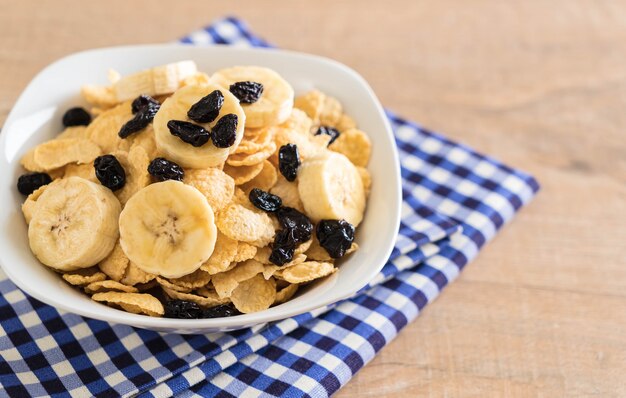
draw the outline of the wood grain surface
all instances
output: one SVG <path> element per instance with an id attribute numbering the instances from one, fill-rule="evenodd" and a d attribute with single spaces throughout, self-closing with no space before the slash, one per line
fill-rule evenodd
<path id="1" fill-rule="evenodd" d="M 534 174 L 543 186 L 540 195 L 509 224 L 451 286 L 369 364 L 339 393 L 338 397 L 587 397 L 626 397 L 626 1 L 527 0 L 523 1 L 484 0 L 282 1 L 209 2 L 205 1 L 0 1 L 0 124 L 5 118 L 18 95 L 35 73 L 53 60 L 78 50 L 111 45 L 170 41 L 227 13 L 244 18 L 259 34 L 282 47 L 332 57 L 357 69 L 371 84 L 385 105 L 402 115 Z"/>

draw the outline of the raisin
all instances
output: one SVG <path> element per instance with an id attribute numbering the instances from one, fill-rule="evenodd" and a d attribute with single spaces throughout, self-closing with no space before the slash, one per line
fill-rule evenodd
<path id="1" fill-rule="evenodd" d="M 282 206 L 282 202 L 281 198 L 275 195 L 269 193 L 257 188 L 253 188 L 250 192 L 249 197 L 250 202 L 256 207 L 264 211 L 269 212 L 275 212 Z"/>
<path id="2" fill-rule="evenodd" d="M 211 318 L 228 317 L 240 314 L 234 307 L 230 305 L 225 304 L 206 309 L 202 311 L 201 318 Z"/>
<path id="3" fill-rule="evenodd" d="M 148 95 L 141 95 L 133 101 L 131 105 L 132 113 L 135 114 L 145 107 L 151 106 L 159 108 L 161 104 L 157 100 Z"/>
<path id="4" fill-rule="evenodd" d="M 229 89 L 232 94 L 239 99 L 241 103 L 250 104 L 258 101 L 262 94 L 264 89 L 263 85 L 261 83 L 250 81 L 242 81 L 231 84 Z"/>
<path id="5" fill-rule="evenodd" d="M 125 138 L 144 129 L 153 121 L 154 117 L 160 108 L 160 104 L 155 100 L 153 102 L 149 100 L 143 100 L 141 96 L 133 101 L 133 105 L 131 105 L 132 110 L 136 112 L 133 118 L 124 124 L 121 128 L 118 134 L 120 138 Z M 145 104 L 142 107 L 141 104 Z"/>
<path id="6" fill-rule="evenodd" d="M 294 144 L 284 144 L 279 150 L 279 169 L 281 173 L 288 181 L 293 182 L 296 178 L 297 174 L 297 170 L 301 163 L 297 146 Z"/>
<path id="7" fill-rule="evenodd" d="M 148 169 L 149 174 L 159 181 L 173 180 L 182 181 L 184 177 L 184 171 L 181 166 L 173 162 L 161 157 L 157 157 L 150 162 Z"/>
<path id="8" fill-rule="evenodd" d="M 296 242 L 293 235 L 293 231 L 288 229 L 278 230 L 275 236 L 274 241 L 272 244 L 272 251 L 268 260 L 273 264 L 281 266 L 291 261 L 293 258 L 295 251 Z"/>
<path id="9" fill-rule="evenodd" d="M 101 184 L 114 191 L 122 188 L 126 182 L 126 174 L 124 169 L 115 156 L 110 154 L 97 157 L 94 161 L 95 174 Z"/>
<path id="10" fill-rule="evenodd" d="M 223 95 L 220 90 L 215 90 L 201 99 L 193 105 L 191 107 L 187 113 L 187 116 L 192 120 L 199 123 L 208 123 L 214 121 L 217 117 L 221 108 L 222 108 L 224 101 Z"/>
<path id="11" fill-rule="evenodd" d="M 201 126 L 189 122 L 177 120 L 171 120 L 166 124 L 171 134 L 178 137 L 183 141 L 190 144 L 195 147 L 199 147 L 207 143 L 210 137 L 210 132 Z"/>
<path id="12" fill-rule="evenodd" d="M 168 318 L 189 319 L 197 319 L 201 317 L 203 312 L 199 305 L 197 303 L 183 300 L 171 300 L 166 302 L 164 308 L 165 312 L 164 316 Z"/>
<path id="13" fill-rule="evenodd" d="M 292 231 L 293 238 L 296 244 L 308 241 L 311 237 L 313 228 L 313 225 L 309 218 L 304 214 L 293 208 L 289 207 L 281 207 L 276 211 L 276 215 L 281 225 L 286 229 Z"/>
<path id="14" fill-rule="evenodd" d="M 17 188 L 20 193 L 24 195 L 29 195 L 36 190 L 42 186 L 46 185 L 52 182 L 51 178 L 48 174 L 44 173 L 30 173 L 22 175 L 18 179 L 17 184 Z"/>
<path id="15" fill-rule="evenodd" d="M 89 125 L 91 121 L 91 117 L 89 113 L 83 108 L 79 107 L 75 107 L 66 111 L 62 118 L 62 122 L 65 127 L 78 126 L 85 125 L 83 126 Z"/>
<path id="16" fill-rule="evenodd" d="M 355 230 L 353 225 L 344 220 L 321 220 L 316 227 L 316 235 L 321 245 L 328 253 L 333 258 L 341 258 L 350 247 L 354 239 L 354 232 Z"/>
<path id="17" fill-rule="evenodd" d="M 326 126 L 320 126 L 315 134 L 316 135 L 324 134 L 330 136 L 331 138 L 328 144 L 329 145 L 331 144 L 339 137 L 340 133 L 338 130 L 332 127 Z"/>
<path id="18" fill-rule="evenodd" d="M 211 138 L 214 145 L 219 148 L 226 148 L 230 147 L 235 143 L 236 139 L 237 128 L 238 122 L 238 118 L 236 114 L 227 114 L 218 120 L 218 121 L 212 129 L 212 134 Z"/>

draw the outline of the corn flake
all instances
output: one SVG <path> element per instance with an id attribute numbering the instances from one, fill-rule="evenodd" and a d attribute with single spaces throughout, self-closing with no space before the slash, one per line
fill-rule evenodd
<path id="1" fill-rule="evenodd" d="M 295 265 L 300 264 L 306 261 L 306 256 L 303 254 L 298 254 L 293 256 L 293 260 L 281 266 L 276 265 L 272 264 L 268 264 L 264 265 L 263 274 L 266 280 L 273 276 L 279 271 Z"/>
<path id="2" fill-rule="evenodd" d="M 112 87 L 108 86 L 84 85 L 81 89 L 81 94 L 86 101 L 90 104 L 98 107 L 105 108 L 109 108 L 113 106 L 118 102 Z"/>
<path id="3" fill-rule="evenodd" d="M 319 116 L 319 123 L 324 126 L 335 126 L 340 119 L 343 113 L 343 109 L 341 103 L 335 98 L 327 95 L 325 98 L 322 110 Z"/>
<path id="4" fill-rule="evenodd" d="M 233 261 L 236 262 L 242 262 L 253 258 L 257 251 L 257 247 L 244 242 L 239 242 L 237 248 L 237 253 Z"/>
<path id="5" fill-rule="evenodd" d="M 80 138 L 69 138 L 67 139 L 56 139 L 45 142 L 35 147 L 32 153 L 28 152 L 22 160 L 24 167 L 30 170 L 42 172 L 57 169 L 70 163 L 77 163 L 82 164 L 91 162 L 102 153 L 99 147 L 92 141 Z"/>
<path id="6" fill-rule="evenodd" d="M 196 188 L 204 195 L 214 211 L 217 212 L 221 210 L 232 200 L 235 187 L 235 183 L 233 179 L 221 170 L 214 168 L 207 168 L 205 169 L 191 169 L 185 170 L 184 182 Z"/>
<path id="7" fill-rule="evenodd" d="M 332 263 L 324 262 L 308 261 L 277 271 L 276 275 L 288 282 L 297 284 L 302 283 L 309 282 L 316 279 L 327 276 L 333 273 L 337 270 Z"/>
<path id="8" fill-rule="evenodd" d="M 87 128 L 81 125 L 82 126 L 71 126 L 64 129 L 55 139 L 88 139 L 88 135 L 86 134 Z"/>
<path id="9" fill-rule="evenodd" d="M 242 185 L 244 191 L 248 192 L 254 188 L 260 189 L 264 191 L 268 191 L 276 184 L 278 177 L 278 173 L 276 169 L 271 162 L 265 160 L 262 164 L 262 169 L 259 174 L 249 181 Z"/>
<path id="10" fill-rule="evenodd" d="M 136 192 L 149 185 L 151 181 L 151 177 L 147 170 L 150 163 L 150 159 L 144 149 L 140 146 L 136 146 L 127 153 L 119 151 L 113 153 L 124 169 L 126 174 L 126 182 L 122 189 L 113 192 L 123 206 Z"/>
<path id="11" fill-rule="evenodd" d="M 270 263 L 269 258 L 271 254 L 272 249 L 268 246 L 258 248 L 256 253 L 253 258 L 254 260 L 259 262 L 263 264 L 267 264 Z"/>
<path id="12" fill-rule="evenodd" d="M 310 260 L 321 261 L 326 261 L 324 262 L 332 261 L 332 257 L 328 253 L 320 244 L 316 236 L 312 236 L 312 241 L 310 247 L 306 250 L 305 254 Z"/>
<path id="13" fill-rule="evenodd" d="M 243 281 L 251 278 L 258 274 L 262 273 L 265 267 L 260 263 L 254 260 L 249 260 L 239 264 L 231 270 L 226 272 L 214 275 L 212 279 L 212 283 L 219 297 L 230 297 L 234 289 Z"/>
<path id="14" fill-rule="evenodd" d="M 175 279 L 170 279 L 171 282 L 177 285 L 193 289 L 197 288 L 202 287 L 208 284 L 211 279 L 211 275 L 207 272 L 201 269 L 199 269 L 189 274 Z"/>
<path id="15" fill-rule="evenodd" d="M 366 167 L 369 161 L 372 146 L 369 138 L 363 131 L 356 129 L 350 129 L 340 134 L 337 138 L 328 148 L 333 151 L 344 154 L 355 166 Z"/>
<path id="16" fill-rule="evenodd" d="M 298 285 L 296 284 L 289 284 L 289 285 L 277 291 L 276 294 L 275 299 L 273 304 L 280 304 L 285 302 L 292 298 L 294 296 L 298 289 Z"/>
<path id="17" fill-rule="evenodd" d="M 98 264 L 99 269 L 111 279 L 118 282 L 122 280 L 124 277 L 130 261 L 122 249 L 118 239 L 111 253 L 103 260 Z"/>
<path id="18" fill-rule="evenodd" d="M 190 301 L 196 303 L 200 306 L 206 308 L 212 307 L 223 304 L 227 304 L 231 301 L 227 298 L 221 298 L 216 295 L 218 294 L 212 294 L 207 296 L 190 293 L 186 293 L 178 291 L 163 287 L 165 294 L 172 299 Z M 208 290 L 201 290 L 204 292 L 211 292 Z"/>
<path id="19" fill-rule="evenodd" d="M 330 136 L 324 134 L 314 135 L 310 133 L 312 123 L 306 114 L 298 109 L 294 109 L 289 119 L 281 125 L 275 127 L 274 140 L 277 149 L 287 144 L 296 144 L 300 157 L 304 159 L 312 158 L 320 155 L 327 151 L 327 145 L 330 140 Z M 269 160 L 275 165 L 278 165 L 278 153 L 274 152 Z"/>
<path id="20" fill-rule="evenodd" d="M 131 107 L 131 101 L 127 101 L 118 105 L 113 108 L 106 111 L 92 121 L 87 127 L 87 134 L 89 138 L 101 148 L 104 153 L 111 153 L 117 150 L 128 151 L 133 140 L 120 138 L 118 134 L 123 125 L 133 118 Z M 136 134 L 142 134 L 141 131 Z"/>
<path id="21" fill-rule="evenodd" d="M 152 125 L 148 125 L 145 129 L 138 133 L 134 134 L 127 138 L 131 140 L 130 152 L 137 147 L 142 147 L 150 159 L 156 158 L 158 152 L 156 142 L 155 134 Z"/>
<path id="22" fill-rule="evenodd" d="M 244 130 L 244 136 L 238 147 L 234 150 L 233 154 L 250 154 L 261 151 L 270 146 L 273 139 L 274 129 L 273 127 L 265 127 L 267 128 L 253 129 L 248 129 Z"/>
<path id="23" fill-rule="evenodd" d="M 299 109 L 305 112 L 314 122 L 314 123 L 318 123 L 323 110 L 326 95 L 317 90 L 311 90 L 303 95 L 296 97 L 294 101 L 294 107 Z"/>
<path id="24" fill-rule="evenodd" d="M 226 164 L 224 167 L 224 172 L 233 178 L 235 185 L 240 185 L 245 183 L 251 180 L 257 176 L 261 172 L 263 168 L 263 162 L 255 164 L 246 166 L 237 166 L 237 167 Z"/>
<path id="25" fill-rule="evenodd" d="M 189 293 L 193 290 L 192 288 L 183 286 L 176 284 L 169 280 L 165 278 L 158 276 L 155 279 L 156 281 L 161 287 L 185 293 Z"/>
<path id="26" fill-rule="evenodd" d="M 124 284 L 133 286 L 133 285 L 146 283 L 156 278 L 156 275 L 146 272 L 141 269 L 131 262 L 129 262 L 124 277 L 119 281 Z"/>
<path id="27" fill-rule="evenodd" d="M 111 291 L 115 291 L 131 293 L 137 293 L 138 289 L 134 287 L 125 285 L 113 280 L 105 280 L 103 281 L 99 281 L 93 282 L 89 284 L 85 287 L 85 292 L 89 294 L 99 293 L 104 292 Z"/>
<path id="28" fill-rule="evenodd" d="M 164 308 L 160 301 L 155 297 L 149 294 L 143 293 L 131 293 L 108 291 L 110 292 L 97 293 L 92 296 L 92 299 L 99 302 L 105 302 L 122 307 L 126 311 L 137 314 L 144 314 L 152 316 L 162 316 L 164 313 Z"/>
<path id="29" fill-rule="evenodd" d="M 92 267 L 83 269 L 69 273 L 62 274 L 63 279 L 72 285 L 78 286 L 87 285 L 94 282 L 106 280 L 106 276 L 103 272 L 98 272 L 96 267 Z"/>
<path id="30" fill-rule="evenodd" d="M 260 275 L 257 275 L 240 283 L 232 293 L 232 301 L 235 307 L 242 313 L 249 313 L 261 311 L 267 309 L 274 303 L 276 295 L 275 284 L 274 279 L 266 280 Z"/>
<path id="31" fill-rule="evenodd" d="M 242 205 L 235 203 L 231 203 L 216 215 L 216 224 L 219 230 L 225 235 L 235 240 L 247 242 L 259 247 L 265 246 L 272 241 L 275 233 L 274 226 L 270 217 L 265 213 L 247 208 Z"/>
<path id="32" fill-rule="evenodd" d="M 226 271 L 230 264 L 236 257 L 238 250 L 238 240 L 232 239 L 218 231 L 214 250 L 210 258 L 199 268 L 211 275 Z"/>
<path id="33" fill-rule="evenodd" d="M 249 166 L 257 164 L 270 157 L 276 150 L 276 145 L 274 142 L 270 141 L 266 146 L 256 152 L 251 154 L 243 153 L 234 154 L 228 157 L 226 164 L 237 167 L 242 166 Z"/>
<path id="34" fill-rule="evenodd" d="M 140 292 L 148 291 L 149 290 L 160 285 L 158 283 L 155 278 L 152 280 L 146 283 L 143 283 L 134 285 L 135 288 Z"/>
<path id="35" fill-rule="evenodd" d="M 268 191 L 271 193 L 280 197 L 282 200 L 283 205 L 297 209 L 299 211 L 304 213 L 304 207 L 300 198 L 298 187 L 296 182 L 290 182 L 285 179 L 283 175 L 277 175 L 277 179 L 275 185 Z"/>
<path id="36" fill-rule="evenodd" d="M 350 129 L 354 129 L 358 127 L 357 126 L 355 120 L 349 116 L 345 114 L 343 114 L 339 119 L 335 126 L 335 127 L 338 131 L 343 132 Z"/>
<path id="37" fill-rule="evenodd" d="M 312 244 L 313 240 L 312 238 L 307 241 L 300 244 L 295 248 L 294 255 L 305 253 L 310 247 Z"/>
<path id="38" fill-rule="evenodd" d="M 95 170 L 93 164 L 80 164 L 72 163 L 66 165 L 63 169 L 63 178 L 68 178 L 74 176 L 80 177 L 88 180 L 92 182 L 99 183 L 97 179 L 95 174 Z"/>

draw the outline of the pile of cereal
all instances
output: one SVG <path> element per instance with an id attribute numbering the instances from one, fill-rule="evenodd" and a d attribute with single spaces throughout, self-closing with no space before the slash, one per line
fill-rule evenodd
<path id="1" fill-rule="evenodd" d="M 338 100 L 315 90 L 294 99 L 294 90 L 276 71 L 256 66 L 237 66 L 216 71 L 211 77 L 198 71 L 193 61 L 182 61 L 123 76 L 111 71 L 109 86 L 83 86 L 82 93 L 92 109 L 72 108 L 62 117 L 65 128 L 55 139 L 42 143 L 25 154 L 20 163 L 29 172 L 18 178 L 17 189 L 27 197 L 21 208 L 27 223 L 30 248 L 40 262 L 60 273 L 66 281 L 88 294 L 92 299 L 132 313 L 188 319 L 229 316 L 260 311 L 289 300 L 301 285 L 336 272 L 335 261 L 357 249 L 354 233 L 363 217 L 371 178 L 366 168 L 372 147 L 367 136 L 343 110 Z"/>

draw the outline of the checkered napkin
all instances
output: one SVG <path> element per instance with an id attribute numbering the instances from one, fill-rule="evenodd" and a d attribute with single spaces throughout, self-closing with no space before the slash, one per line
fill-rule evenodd
<path id="1" fill-rule="evenodd" d="M 202 335 L 165 334 L 102 322 L 59 311 L 24 294 L 0 273 L 0 396 L 121 396 L 139 395 L 148 397 L 237 396 L 325 397 L 337 391 L 405 326 L 443 289 L 514 214 L 534 196 L 539 184 L 531 177 L 388 112 L 400 151 L 404 197 L 400 234 L 390 259 L 376 279 L 354 297 L 334 305 L 288 319 L 234 332 Z M 255 36 L 238 20 L 228 17 L 183 39 L 183 43 L 197 44 L 218 43 L 248 46 L 269 46 L 267 42 Z"/>

